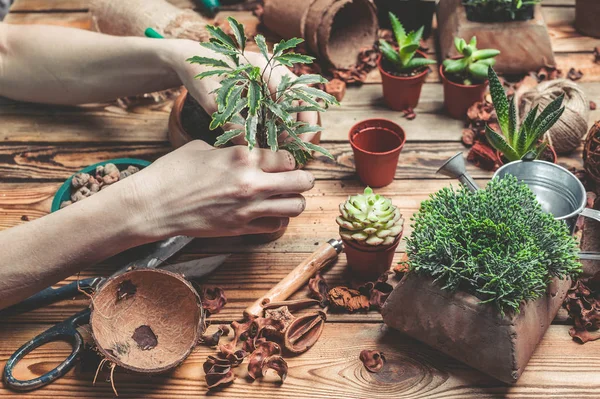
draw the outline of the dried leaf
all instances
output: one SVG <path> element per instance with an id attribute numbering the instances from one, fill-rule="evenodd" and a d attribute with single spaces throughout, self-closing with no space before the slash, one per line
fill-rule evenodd
<path id="1" fill-rule="evenodd" d="M 574 322 L 574 326 L 569 332 L 573 339 L 582 344 L 594 340 L 600 339 L 600 272 L 593 277 L 586 279 L 580 279 L 570 288 L 564 303 L 564 306 Z"/>
<path id="2" fill-rule="evenodd" d="M 385 357 L 383 353 L 379 351 L 375 350 L 362 350 L 359 357 L 366 369 L 371 372 L 375 373 L 379 372 L 383 368 L 385 361 Z"/>
<path id="3" fill-rule="evenodd" d="M 136 328 L 132 337 L 132 338 L 138 345 L 141 350 L 150 350 L 156 347 L 157 343 L 158 345 L 157 337 L 149 326 L 143 325 Z"/>
<path id="4" fill-rule="evenodd" d="M 336 308 L 341 308 L 346 310 L 349 312 L 353 312 L 359 310 L 363 310 L 368 311 L 370 307 L 369 303 L 369 299 L 358 291 L 347 287 L 335 287 L 328 292 L 328 298 L 332 306 Z"/>
<path id="5" fill-rule="evenodd" d="M 326 307 L 329 303 L 327 294 L 329 290 L 328 284 L 321 274 L 317 274 L 316 276 L 310 279 L 308 285 L 310 292 L 310 296 L 320 301 L 320 305 L 322 308 Z"/>

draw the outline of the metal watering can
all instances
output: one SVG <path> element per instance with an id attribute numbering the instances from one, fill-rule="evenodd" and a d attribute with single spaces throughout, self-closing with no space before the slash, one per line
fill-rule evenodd
<path id="1" fill-rule="evenodd" d="M 501 178 L 507 175 L 512 175 L 527 185 L 534 193 L 543 210 L 553 215 L 555 219 L 565 221 L 571 233 L 573 233 L 579 215 L 600 221 L 600 211 L 586 207 L 587 200 L 586 191 L 583 185 L 576 176 L 563 167 L 549 162 L 536 160 L 522 160 L 509 163 L 503 166 L 496 171 L 493 177 Z M 478 185 L 466 171 L 464 160 L 460 151 L 444 163 L 437 172 L 443 175 L 457 179 L 472 191 L 479 190 Z M 580 259 L 600 260 L 600 253 L 580 252 Z"/>

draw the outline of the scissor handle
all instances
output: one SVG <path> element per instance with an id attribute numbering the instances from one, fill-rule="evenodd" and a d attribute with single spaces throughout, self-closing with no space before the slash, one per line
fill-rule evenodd
<path id="1" fill-rule="evenodd" d="M 4 370 L 3 376 L 5 384 L 11 389 L 19 391 L 27 391 L 34 390 L 53 382 L 64 375 L 73 367 L 78 356 L 83 349 L 84 343 L 82 337 L 75 327 L 89 322 L 90 314 L 90 309 L 85 309 L 66 320 L 45 331 L 28 342 L 18 349 L 7 361 Z M 72 345 L 73 349 L 70 355 L 60 364 L 52 370 L 41 376 L 28 380 L 18 380 L 13 375 L 13 370 L 18 363 L 28 354 L 37 348 L 47 343 L 55 341 L 67 341 Z"/>

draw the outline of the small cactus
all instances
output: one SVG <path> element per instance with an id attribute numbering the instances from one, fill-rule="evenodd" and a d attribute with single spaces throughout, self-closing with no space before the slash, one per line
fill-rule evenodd
<path id="1" fill-rule="evenodd" d="M 378 194 L 374 194 L 371 188 L 367 187 L 362 194 L 350 196 L 346 202 L 340 204 L 339 209 L 341 215 L 336 218 L 336 222 L 340 227 L 340 235 L 343 239 L 373 246 L 393 244 L 402 232 L 403 228 L 403 220 L 399 209 L 393 205 L 390 199 Z"/>

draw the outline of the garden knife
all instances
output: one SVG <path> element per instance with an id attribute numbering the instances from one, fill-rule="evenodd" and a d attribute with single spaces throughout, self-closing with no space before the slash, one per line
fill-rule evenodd
<path id="1" fill-rule="evenodd" d="M 183 275 L 186 279 L 191 280 L 198 279 L 212 272 L 225 262 L 225 260 L 229 258 L 230 254 L 220 255 L 208 257 L 180 263 L 161 266 L 160 269 L 165 270 Z"/>

